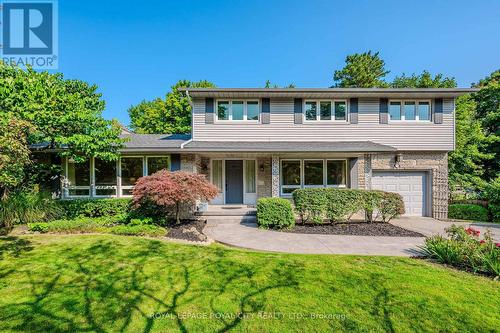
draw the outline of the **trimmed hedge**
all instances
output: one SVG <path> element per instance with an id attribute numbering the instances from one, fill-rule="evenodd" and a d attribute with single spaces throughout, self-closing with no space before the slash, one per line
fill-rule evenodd
<path id="1" fill-rule="evenodd" d="M 78 217 L 97 217 L 110 216 L 127 213 L 130 209 L 131 203 L 131 199 L 121 198 L 114 198 L 110 199 L 87 199 L 65 200 L 58 201 L 65 212 L 65 218 L 72 219 Z"/>
<path id="2" fill-rule="evenodd" d="M 402 198 L 399 194 L 389 192 L 352 189 L 324 188 L 308 188 L 306 189 L 298 189 L 293 192 L 293 198 L 296 210 L 300 215 L 302 221 L 321 224 L 326 220 L 332 222 L 347 221 L 351 219 L 354 214 L 363 211 L 367 220 L 371 221 L 380 216 L 382 221 L 387 222 L 405 212 Z M 377 216 L 373 217 L 374 211 L 378 212 Z"/>
<path id="3" fill-rule="evenodd" d="M 500 177 L 498 177 L 493 181 L 487 185 L 484 195 L 488 202 L 488 207 L 490 214 L 492 222 L 500 222 Z"/>
<path id="4" fill-rule="evenodd" d="M 473 204 L 453 204 L 449 205 L 448 212 L 448 217 L 452 219 L 474 220 L 477 221 L 489 221 L 488 214 L 488 209 L 482 206 Z"/>
<path id="5" fill-rule="evenodd" d="M 257 203 L 257 223 L 259 227 L 267 229 L 287 229 L 292 228 L 295 224 L 295 220 L 292 207 L 290 201 L 282 198 L 260 198 Z"/>

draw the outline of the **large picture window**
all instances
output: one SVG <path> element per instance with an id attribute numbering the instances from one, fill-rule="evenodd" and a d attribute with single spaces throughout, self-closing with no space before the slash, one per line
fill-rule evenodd
<path id="1" fill-rule="evenodd" d="M 107 161 L 101 160 L 96 158 L 94 164 L 95 190 L 95 196 L 111 196 L 116 195 L 116 187 L 117 183 L 116 170 L 117 161 Z"/>
<path id="2" fill-rule="evenodd" d="M 322 100 L 316 101 L 305 101 L 304 106 L 304 117 L 306 121 L 340 121 L 344 122 L 347 121 L 347 101 L 343 100 L 328 101 Z"/>
<path id="3" fill-rule="evenodd" d="M 431 101 L 407 100 L 402 100 L 400 101 L 390 101 L 389 106 L 389 116 L 391 121 L 420 121 L 429 122 L 431 119 Z"/>
<path id="4" fill-rule="evenodd" d="M 260 108 L 259 105 L 259 101 L 249 100 L 251 101 L 243 100 L 218 100 L 217 103 L 217 121 L 250 121 L 257 122 L 259 119 Z"/>
<path id="5" fill-rule="evenodd" d="M 90 196 L 90 160 L 80 163 L 76 163 L 70 160 L 67 165 L 68 194 L 70 196 Z"/>
<path id="6" fill-rule="evenodd" d="M 288 197 L 295 189 L 311 187 L 347 187 L 347 160 L 338 160 L 318 159 L 316 160 L 282 160 L 280 173 L 281 175 L 281 194 Z"/>

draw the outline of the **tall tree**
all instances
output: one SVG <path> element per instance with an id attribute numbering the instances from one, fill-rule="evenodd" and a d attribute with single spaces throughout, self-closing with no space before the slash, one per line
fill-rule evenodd
<path id="1" fill-rule="evenodd" d="M 30 163 L 30 152 L 28 144 L 28 135 L 34 128 L 32 124 L 26 121 L 17 119 L 9 115 L 5 115 L 5 117 L 0 117 L 0 200 L 6 196 L 9 190 L 19 185 L 24 179 L 26 166 Z"/>
<path id="2" fill-rule="evenodd" d="M 481 123 L 476 116 L 476 101 L 469 95 L 465 95 L 457 98 L 456 103 L 456 149 L 449 154 L 449 183 L 452 190 L 459 188 L 466 190 L 468 192 L 475 192 L 476 190 L 483 189 L 486 184 L 484 177 L 485 170 L 483 161 L 491 159 L 491 154 L 484 153 L 483 148 L 486 138 L 481 127 Z"/>
<path id="3" fill-rule="evenodd" d="M 178 91 L 179 87 L 196 88 L 201 88 L 216 87 L 213 83 L 205 80 L 194 82 L 186 80 L 181 80 L 171 87 L 171 91 L 166 95 L 165 99 L 158 98 L 152 101 L 143 101 L 137 105 L 133 106 L 128 109 L 129 116 L 131 120 L 131 127 L 135 132 L 145 134 L 180 134 L 189 133 L 191 129 L 191 107 L 189 99 L 185 93 Z"/>
<path id="4" fill-rule="evenodd" d="M 336 70 L 333 75 L 334 87 L 348 88 L 351 87 L 367 88 L 378 87 L 386 87 L 387 83 L 382 79 L 390 72 L 385 69 L 385 62 L 379 56 L 379 52 L 372 53 L 370 51 L 360 54 L 357 53 L 347 56 L 345 60 L 346 65 L 340 70 Z"/>
<path id="5" fill-rule="evenodd" d="M 433 77 L 431 73 L 425 70 L 419 75 L 413 74 L 410 76 L 406 76 L 404 73 L 400 76 L 396 76 L 391 84 L 391 87 L 396 88 L 453 88 L 457 86 L 456 80 L 452 77 L 444 77 L 443 74 L 438 74 Z"/>
<path id="6" fill-rule="evenodd" d="M 0 62 L 0 117 L 9 118 L 13 117 L 30 122 L 35 126 L 29 131 L 28 144 L 46 142 L 49 148 L 57 150 L 61 148 L 59 155 L 70 157 L 77 161 L 82 161 L 93 156 L 108 160 L 117 158 L 117 152 L 124 141 L 119 138 L 120 130 L 112 121 L 105 120 L 102 116 L 105 104 L 97 90 L 97 86 L 77 80 L 65 80 L 60 73 L 37 72 L 29 68 L 26 70 Z"/>
<path id="7" fill-rule="evenodd" d="M 487 180 L 492 180 L 500 176 L 500 70 L 497 70 L 489 76 L 475 84 L 474 86 L 480 88 L 480 91 L 473 95 L 477 105 L 477 118 L 481 121 L 484 132 L 486 136 L 486 140 L 487 144 L 483 147 L 483 152 L 489 154 L 493 154 L 493 157 L 484 161 L 485 169 L 485 175 Z"/>

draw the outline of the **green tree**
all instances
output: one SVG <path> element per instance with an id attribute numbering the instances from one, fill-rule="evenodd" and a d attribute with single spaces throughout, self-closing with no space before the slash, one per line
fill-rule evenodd
<path id="1" fill-rule="evenodd" d="M 216 87 L 213 83 L 205 80 L 194 82 L 186 80 L 181 80 L 171 87 L 171 91 L 166 95 L 165 99 L 158 98 L 151 101 L 143 101 L 137 105 L 131 106 L 128 110 L 129 116 L 131 120 L 131 129 L 137 133 L 148 134 L 182 134 L 191 132 L 191 107 L 189 97 L 184 93 L 177 90 L 181 87 L 194 88 L 203 88 Z"/>
<path id="2" fill-rule="evenodd" d="M 400 76 L 396 76 L 392 83 L 391 82 L 391 87 L 396 88 L 454 88 L 458 85 L 453 77 L 445 77 L 441 74 L 438 74 L 433 77 L 426 69 L 419 75 L 413 74 L 410 76 L 406 76 L 404 73 Z"/>
<path id="3" fill-rule="evenodd" d="M 26 121 L 17 119 L 9 115 L 4 115 L 4 117 L 0 117 L 0 200 L 7 196 L 8 190 L 16 187 L 23 181 L 25 174 L 25 168 L 30 162 L 30 152 L 28 144 L 28 135 L 34 128 L 32 124 Z"/>
<path id="4" fill-rule="evenodd" d="M 387 83 L 382 79 L 390 72 L 385 69 L 385 62 L 379 56 L 379 52 L 373 53 L 373 54 L 369 51 L 361 54 L 356 53 L 347 56 L 345 62 L 346 64 L 344 68 L 335 71 L 333 77 L 334 83 L 335 81 L 334 87 L 348 88 L 353 87 L 365 88 L 380 87 L 386 87 Z"/>
<path id="5" fill-rule="evenodd" d="M 102 116 L 105 104 L 97 90 L 97 86 L 77 80 L 65 80 L 60 73 L 37 72 L 29 68 L 25 70 L 17 67 L 0 63 L 0 117 L 9 118 L 13 117 L 30 122 L 35 126 L 29 133 L 28 140 L 29 144 L 45 142 L 49 148 L 58 151 L 60 155 L 70 157 L 77 161 L 82 161 L 92 156 L 108 160 L 116 159 L 118 150 L 122 147 L 123 140 L 119 138 L 120 128 L 113 125 L 113 121 L 105 120 Z"/>
<path id="6" fill-rule="evenodd" d="M 486 138 L 486 144 L 483 148 L 484 154 L 493 154 L 492 158 L 488 159 L 484 161 L 485 171 L 485 176 L 486 180 L 490 181 L 500 176 L 500 70 L 497 70 L 489 76 L 473 85 L 481 90 L 473 95 L 477 105 L 477 119 L 481 121 Z"/>
<path id="7" fill-rule="evenodd" d="M 465 95 L 457 98 L 456 103 L 456 149 L 449 154 L 449 183 L 452 190 L 460 188 L 470 192 L 474 192 L 485 187 L 486 183 L 484 179 L 484 161 L 492 158 L 491 154 L 484 153 L 482 149 L 486 140 L 480 121 L 476 118 L 476 101 L 469 95 Z"/>

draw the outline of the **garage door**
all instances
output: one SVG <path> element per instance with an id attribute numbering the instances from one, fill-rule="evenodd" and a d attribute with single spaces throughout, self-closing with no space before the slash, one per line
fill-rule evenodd
<path id="1" fill-rule="evenodd" d="M 427 200 L 426 179 L 426 172 L 405 172 L 401 171 L 395 172 L 384 172 L 378 171 L 373 173 L 372 178 L 372 188 L 380 190 L 399 193 L 403 198 L 405 206 L 406 215 L 411 216 L 425 216 L 427 211 L 426 204 Z"/>

